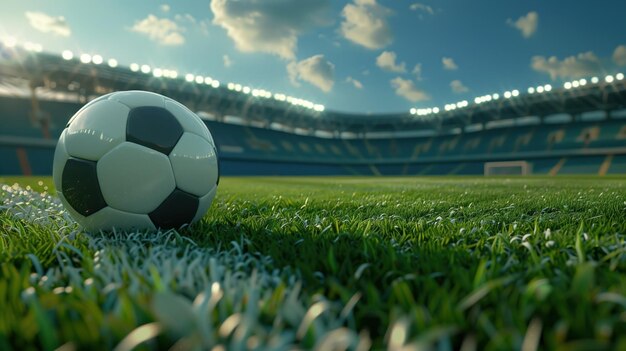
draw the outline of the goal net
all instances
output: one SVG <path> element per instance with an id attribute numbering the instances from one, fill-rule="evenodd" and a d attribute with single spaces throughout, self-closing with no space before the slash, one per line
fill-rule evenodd
<path id="1" fill-rule="evenodd" d="M 497 175 L 528 175 L 532 173 L 532 165 L 526 161 L 505 161 L 501 162 L 488 162 L 484 163 L 484 176 Z"/>

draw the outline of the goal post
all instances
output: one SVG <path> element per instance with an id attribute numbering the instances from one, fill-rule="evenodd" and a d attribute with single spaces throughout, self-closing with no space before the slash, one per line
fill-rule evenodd
<path id="1" fill-rule="evenodd" d="M 499 175 L 530 175 L 532 172 L 532 166 L 529 162 L 525 161 L 501 161 L 497 162 L 484 162 L 484 176 Z"/>

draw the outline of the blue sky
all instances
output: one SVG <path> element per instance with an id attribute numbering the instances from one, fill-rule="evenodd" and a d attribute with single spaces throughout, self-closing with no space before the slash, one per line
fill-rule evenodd
<path id="1" fill-rule="evenodd" d="M 527 87 L 548 83 L 558 86 L 571 79 L 626 71 L 626 31 L 623 24 L 626 11 L 626 2 L 613 0 L 577 1 L 553 0 L 502 1 L 400 0 L 300 0 L 112 1 L 58 1 L 10 0 L 3 2 L 0 18 L 0 38 L 41 43 L 46 51 L 61 53 L 66 48 L 76 53 L 101 54 L 105 59 L 116 58 L 122 66 L 136 63 L 177 70 L 181 75 L 191 73 L 211 76 L 223 83 L 232 82 L 302 98 L 325 105 L 327 109 L 359 113 L 403 112 L 412 107 L 432 107 L 513 89 L 525 91 Z"/>

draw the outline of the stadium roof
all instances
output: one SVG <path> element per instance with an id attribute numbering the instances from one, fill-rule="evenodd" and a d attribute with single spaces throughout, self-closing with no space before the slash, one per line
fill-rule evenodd
<path id="1" fill-rule="evenodd" d="M 198 76 L 136 64 L 126 67 L 119 66 L 113 58 L 106 61 L 100 56 L 81 55 L 77 57 L 67 50 L 61 56 L 41 52 L 41 47 L 30 43 L 21 49 L 11 50 L 0 62 L 0 82 L 7 84 L 20 80 L 28 83 L 32 87 L 41 87 L 58 92 L 72 93 L 85 98 L 119 90 L 148 90 L 164 94 L 185 103 L 197 111 L 205 111 L 219 119 L 229 116 L 236 116 L 253 125 L 311 132 L 321 131 L 335 135 L 341 133 L 396 132 L 410 130 L 428 130 L 443 131 L 463 128 L 469 125 L 527 116 L 541 117 L 565 113 L 574 115 L 590 111 L 605 111 L 626 108 L 626 81 L 622 73 L 567 82 L 561 87 L 554 87 L 548 84 L 529 88 L 524 91 L 514 90 L 477 97 L 471 101 L 465 100 L 443 106 L 423 109 L 412 109 L 408 112 L 368 115 L 325 110 L 323 106 L 304 100 L 232 83 L 224 84 L 210 77 Z"/>

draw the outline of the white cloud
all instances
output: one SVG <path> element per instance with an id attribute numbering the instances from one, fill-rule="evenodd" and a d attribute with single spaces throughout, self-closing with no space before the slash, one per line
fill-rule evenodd
<path id="1" fill-rule="evenodd" d="M 192 15 L 188 13 L 184 14 L 177 14 L 174 16 L 175 20 L 180 21 L 187 21 L 193 24 L 194 24 L 197 22 L 196 18 Z"/>
<path id="2" fill-rule="evenodd" d="M 233 65 L 233 61 L 231 59 L 228 55 L 223 55 L 223 63 L 225 68 L 228 68 L 232 66 Z"/>
<path id="3" fill-rule="evenodd" d="M 297 1 L 285 0 L 261 1 L 246 1 L 212 0 L 210 6 L 214 16 L 213 24 L 223 27 L 227 32 L 228 36 L 233 40 L 237 49 L 243 52 L 262 52 L 277 55 L 285 59 L 294 59 L 299 35 L 314 27 L 328 24 L 326 13 L 330 6 L 330 0 L 301 0 Z"/>
<path id="4" fill-rule="evenodd" d="M 146 18 L 136 22 L 131 29 L 132 31 L 147 35 L 152 40 L 162 45 L 174 46 L 181 45 L 186 41 L 183 35 L 184 29 L 175 22 L 166 18 L 159 18 L 151 14 Z"/>
<path id="5" fill-rule="evenodd" d="M 422 80 L 422 65 L 421 63 L 417 63 L 414 67 L 412 71 L 412 72 L 415 76 L 418 81 Z"/>
<path id="6" fill-rule="evenodd" d="M 170 11 L 170 6 L 167 4 L 164 4 L 160 5 L 160 8 L 162 12 L 166 13 Z"/>
<path id="7" fill-rule="evenodd" d="M 458 65 L 456 64 L 452 58 L 447 57 L 443 57 L 442 60 L 443 68 L 447 70 L 456 70 L 458 69 Z"/>
<path id="8" fill-rule="evenodd" d="M 349 76 L 346 78 L 346 82 L 349 83 L 351 83 L 354 87 L 358 89 L 362 89 L 363 87 L 362 83 L 358 80 L 353 78 L 354 77 Z"/>
<path id="9" fill-rule="evenodd" d="M 354 0 L 354 4 L 350 3 L 343 8 L 342 15 L 344 19 L 340 27 L 340 33 L 347 39 L 357 44 L 369 49 L 379 49 L 391 44 L 393 37 L 387 18 L 392 12 L 388 9 L 380 5 L 374 0 Z"/>
<path id="10" fill-rule="evenodd" d="M 395 90 L 396 95 L 403 97 L 411 102 L 415 102 L 429 100 L 430 96 L 426 92 L 415 87 L 413 81 L 399 77 L 396 77 L 390 81 L 391 85 Z"/>
<path id="11" fill-rule="evenodd" d="M 46 33 L 53 33 L 51 34 L 67 37 L 71 35 L 71 30 L 68 24 L 63 16 L 53 17 L 46 14 L 42 12 L 34 12 L 26 11 L 25 15 L 29 22 L 32 27 L 39 31 Z"/>
<path id="12" fill-rule="evenodd" d="M 329 92 L 332 88 L 334 84 L 335 65 L 325 59 L 323 55 L 315 55 L 299 62 L 292 61 L 287 65 L 287 69 L 290 79 L 294 85 L 299 86 L 298 80 L 303 80 L 317 87 L 325 92 Z"/>
<path id="13" fill-rule="evenodd" d="M 391 51 L 383 51 L 376 59 L 376 65 L 382 69 L 388 71 L 393 72 L 402 73 L 406 72 L 406 66 L 405 62 L 396 63 L 397 56 L 395 52 Z"/>
<path id="14" fill-rule="evenodd" d="M 414 3 L 410 5 L 410 9 L 414 11 L 417 11 L 429 14 L 429 15 L 433 15 L 434 13 L 434 11 L 432 7 L 431 6 L 420 3 Z"/>
<path id="15" fill-rule="evenodd" d="M 507 19 L 507 24 L 519 30 L 524 38 L 528 38 L 532 36 L 536 32 L 538 25 L 539 18 L 537 12 L 532 11 L 524 16 L 522 16 L 515 21 L 511 19 Z"/>
<path id="16" fill-rule="evenodd" d="M 469 91 L 469 87 L 468 89 L 460 80 L 453 80 L 450 84 L 450 86 L 453 92 L 456 93 L 464 93 Z"/>
<path id="17" fill-rule="evenodd" d="M 619 66 L 626 66 L 626 45 L 621 45 L 617 46 L 613 54 L 612 58 L 615 64 Z"/>
<path id="18" fill-rule="evenodd" d="M 567 57 L 561 61 L 555 56 L 552 56 L 548 58 L 541 56 L 534 56 L 531 60 L 531 67 L 538 72 L 549 74 L 552 79 L 563 78 L 561 79 L 578 78 L 585 77 L 601 73 L 601 64 L 599 59 L 593 52 L 589 51 L 578 55 Z"/>
<path id="19" fill-rule="evenodd" d="M 185 14 L 176 14 L 174 17 L 175 20 L 189 26 L 193 27 L 198 30 L 201 34 L 205 35 L 209 34 L 208 28 L 208 24 L 206 20 L 197 20 L 192 14 L 187 13 Z"/>

